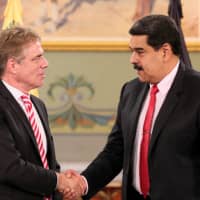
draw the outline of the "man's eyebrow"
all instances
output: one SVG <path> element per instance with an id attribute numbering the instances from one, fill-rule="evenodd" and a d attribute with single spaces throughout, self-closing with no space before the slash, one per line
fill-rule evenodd
<path id="1" fill-rule="evenodd" d="M 36 55 L 31 59 L 34 60 L 41 57 L 42 56 L 44 55 L 41 53 Z"/>
<path id="2" fill-rule="evenodd" d="M 132 48 L 130 45 L 129 48 L 131 51 L 144 51 L 144 48 L 140 47 Z"/>

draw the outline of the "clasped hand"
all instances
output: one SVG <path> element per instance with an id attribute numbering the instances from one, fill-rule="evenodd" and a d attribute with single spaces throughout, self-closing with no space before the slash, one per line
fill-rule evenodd
<path id="1" fill-rule="evenodd" d="M 63 194 L 63 200 L 76 200 L 80 198 L 85 192 L 86 188 L 86 184 L 83 178 L 80 174 L 73 170 L 68 170 L 62 173 L 57 173 L 58 181 L 57 186 L 57 190 Z"/>

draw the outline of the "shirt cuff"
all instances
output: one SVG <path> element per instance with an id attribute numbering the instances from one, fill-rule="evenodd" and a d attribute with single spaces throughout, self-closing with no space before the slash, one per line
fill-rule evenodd
<path id="1" fill-rule="evenodd" d="M 88 192 L 88 184 L 87 179 L 83 176 L 81 176 L 85 184 L 85 186 L 84 190 L 83 195 L 86 195 Z"/>

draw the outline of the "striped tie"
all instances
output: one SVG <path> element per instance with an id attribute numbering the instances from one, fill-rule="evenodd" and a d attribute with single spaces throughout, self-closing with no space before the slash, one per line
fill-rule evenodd
<path id="1" fill-rule="evenodd" d="M 39 128 L 39 127 L 36 120 L 35 115 L 33 108 L 33 105 L 31 101 L 29 96 L 27 95 L 22 95 L 21 98 L 24 104 L 28 117 L 29 120 L 34 133 L 34 134 L 37 144 L 39 152 L 43 165 L 43 166 L 45 169 L 49 169 L 48 163 L 45 152 L 42 140 L 41 134 Z M 46 197 L 45 196 L 44 200 L 50 200 L 50 198 Z"/>

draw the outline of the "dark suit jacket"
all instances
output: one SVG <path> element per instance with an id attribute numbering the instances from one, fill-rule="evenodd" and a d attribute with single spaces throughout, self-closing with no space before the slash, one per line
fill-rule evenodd
<path id="1" fill-rule="evenodd" d="M 200 93 L 199 89 L 200 85 L 200 73 L 193 70 L 184 70 L 184 66 L 181 65 L 171 87 L 156 119 L 152 134 L 149 150 L 150 190 L 150 195 L 152 200 L 200 200 Z M 141 83 L 137 78 L 124 85 L 122 89 L 121 94 L 116 122 L 109 137 L 104 149 L 82 174 L 88 179 L 89 189 L 88 195 L 83 198 L 88 199 L 101 188 L 109 182 L 123 169 L 122 191 L 123 195 L 123 200 L 134 200 L 136 194 L 132 186 L 133 156 L 134 141 L 138 119 L 142 105 L 148 90 L 148 83 Z"/>
<path id="2" fill-rule="evenodd" d="M 31 126 L 23 110 L 0 80 L 0 157 L 1 161 L 0 168 L 0 199 L 5 200 L 42 200 L 44 195 L 52 195 L 54 200 L 60 199 L 59 195 L 55 190 L 57 179 L 54 171 L 59 171 L 59 166 L 56 161 L 53 139 L 50 133 L 48 122 L 47 112 L 43 102 L 36 97 L 32 96 L 30 97 L 38 112 L 46 133 L 48 147 L 47 158 L 51 170 L 47 171 L 42 167 L 42 163 Z"/>

